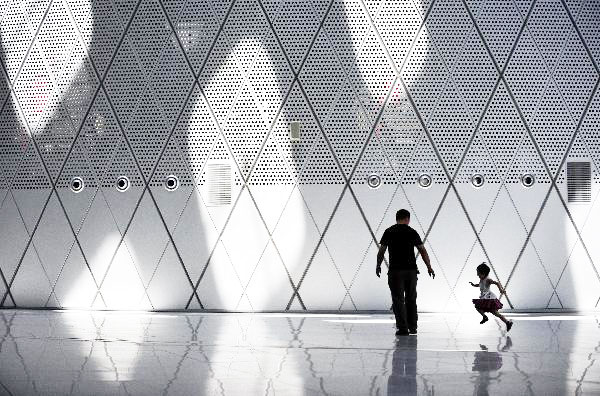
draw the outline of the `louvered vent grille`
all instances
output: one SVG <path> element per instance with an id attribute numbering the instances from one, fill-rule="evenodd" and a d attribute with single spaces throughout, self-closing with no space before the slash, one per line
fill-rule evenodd
<path id="1" fill-rule="evenodd" d="M 232 188 L 231 183 L 231 168 L 230 164 L 207 164 L 208 199 L 207 206 L 222 206 L 231 204 L 231 192 Z"/>
<path id="2" fill-rule="evenodd" d="M 567 176 L 568 198 L 568 203 L 589 203 L 591 200 L 591 169 L 590 162 L 567 162 Z"/>

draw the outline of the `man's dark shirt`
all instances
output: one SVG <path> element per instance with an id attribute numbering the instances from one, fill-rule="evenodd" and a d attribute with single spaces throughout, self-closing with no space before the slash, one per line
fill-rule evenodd
<path id="1" fill-rule="evenodd" d="M 380 244 L 388 246 L 389 254 L 389 271 L 408 270 L 417 270 L 414 247 L 422 244 L 422 241 L 418 233 L 412 228 L 405 224 L 396 224 L 386 229 L 381 239 Z"/>

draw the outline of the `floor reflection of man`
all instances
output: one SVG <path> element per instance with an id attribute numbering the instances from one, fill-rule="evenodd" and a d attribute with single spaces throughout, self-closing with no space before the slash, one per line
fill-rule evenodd
<path id="1" fill-rule="evenodd" d="M 417 336 L 411 336 L 409 337 L 401 337 L 396 340 L 395 348 L 392 359 L 392 372 L 388 379 L 387 390 L 387 395 L 413 395 L 417 393 Z"/>
<path id="2" fill-rule="evenodd" d="M 474 382 L 474 390 L 473 394 L 479 396 L 485 396 L 489 395 L 489 385 L 494 381 L 498 381 L 500 374 L 493 376 L 491 374 L 501 369 L 503 363 L 502 356 L 497 352 L 489 352 L 487 346 L 480 344 L 481 351 L 475 352 L 472 371 L 478 372 L 478 376 Z M 512 341 L 510 337 L 507 337 L 503 347 L 498 346 L 498 351 L 507 352 L 512 346 Z"/>

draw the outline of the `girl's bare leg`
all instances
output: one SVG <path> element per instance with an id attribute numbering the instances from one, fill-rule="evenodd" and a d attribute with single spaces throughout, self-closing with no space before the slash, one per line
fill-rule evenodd
<path id="1" fill-rule="evenodd" d="M 481 314 L 483 318 L 481 322 L 479 323 L 481 324 L 486 323 L 484 322 L 488 321 L 488 318 L 482 310 L 476 308 L 477 312 Z"/>
<path id="2" fill-rule="evenodd" d="M 513 322 L 508 320 L 502 315 L 497 311 L 494 311 L 490 313 L 494 314 L 493 315 L 501 319 L 505 324 L 507 328 L 507 333 L 512 328 L 513 324 Z"/>
<path id="3" fill-rule="evenodd" d="M 497 311 L 493 311 L 490 313 L 495 316 L 502 320 L 506 325 L 508 322 L 508 320 L 501 314 Z"/>

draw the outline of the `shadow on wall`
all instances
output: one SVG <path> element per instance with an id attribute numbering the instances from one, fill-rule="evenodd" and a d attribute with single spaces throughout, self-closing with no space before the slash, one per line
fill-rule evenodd
<path id="1" fill-rule="evenodd" d="M 385 152 L 383 139 L 394 139 L 395 150 L 388 159 L 407 166 L 406 155 L 425 139 L 414 118 L 404 122 L 410 106 L 396 73 L 415 45 L 419 51 L 411 68 L 415 80 L 426 48 L 423 37 L 395 43 L 391 54 L 380 44 L 379 35 L 389 36 L 395 5 L 379 11 L 381 33 L 374 28 L 372 16 L 379 8 L 352 1 L 286 2 L 227 1 L 107 3 L 50 2 L 45 9 L 13 5 L 6 8 L 3 24 L 5 91 L 2 125 L 8 138 L 3 141 L 3 207 L 8 229 L 2 247 L 9 253 L 3 267 L 3 306 L 132 309 L 206 308 L 211 309 L 250 310 L 388 307 L 387 287 L 376 283 L 365 253 L 388 205 L 364 187 L 367 172 L 380 165 L 378 155 Z M 413 37 L 421 26 L 423 9 L 413 8 L 407 23 Z M 301 141 L 291 142 L 289 130 L 292 122 L 300 123 Z M 387 166 L 389 186 L 397 184 L 398 171 Z M 367 143 L 365 161 L 357 162 Z M 348 236 L 348 228 L 362 227 Z M 364 197 L 365 209 L 356 205 Z M 348 180 L 358 183 L 354 192 Z M 376 284 L 378 300 L 371 294 Z M 377 134 L 369 138 L 378 122 Z"/>
<path id="2" fill-rule="evenodd" d="M 553 149 L 552 141 L 566 137 L 548 129 L 560 114 L 545 110 L 564 107 L 554 86 L 537 94 L 537 102 L 527 102 L 516 88 L 537 91 L 526 84 L 531 68 L 527 43 L 540 38 L 539 25 L 528 26 L 514 42 L 486 45 L 474 27 L 456 27 L 456 35 L 444 35 L 450 19 L 471 21 L 465 6 L 445 2 L 425 3 L 341 1 L 285 2 L 230 1 L 95 3 L 50 2 L 45 9 L 10 3 L 3 12 L 3 87 L 2 216 L 7 232 L 2 235 L 3 305 L 124 309 L 200 308 L 238 310 L 321 309 L 385 309 L 389 303 L 388 289 L 371 274 L 377 240 L 400 206 L 413 211 L 413 225 L 426 239 L 441 281 L 421 283 L 422 309 L 469 309 L 472 289 L 465 287 L 479 261 L 490 261 L 499 280 L 509 284 L 510 306 L 520 308 L 591 307 L 594 297 L 575 292 L 572 284 L 595 279 L 592 264 L 573 276 L 573 262 L 590 262 L 590 254 L 579 240 L 556 190 L 548 190 L 550 179 L 541 157 L 555 173 L 564 153 Z M 529 9 L 513 9 L 514 29 L 549 10 L 532 4 Z M 481 27 L 495 9 L 480 4 L 468 10 Z M 589 227 L 590 205 L 573 216 L 580 230 Z M 370 173 L 377 173 L 384 183 L 376 190 L 364 183 Z M 526 172 L 536 176 L 534 187 L 524 188 L 519 181 Z M 573 144 L 572 156 L 586 156 L 582 137 Z M 470 185 L 473 174 L 483 174 L 487 182 L 479 189 Z M 430 175 L 432 184 L 424 189 L 416 183 L 422 174 Z M 291 141 L 290 128 L 300 124 L 300 141 Z M 531 278 L 548 279 L 530 292 Z M 562 303 L 556 286 L 567 296 Z"/>

